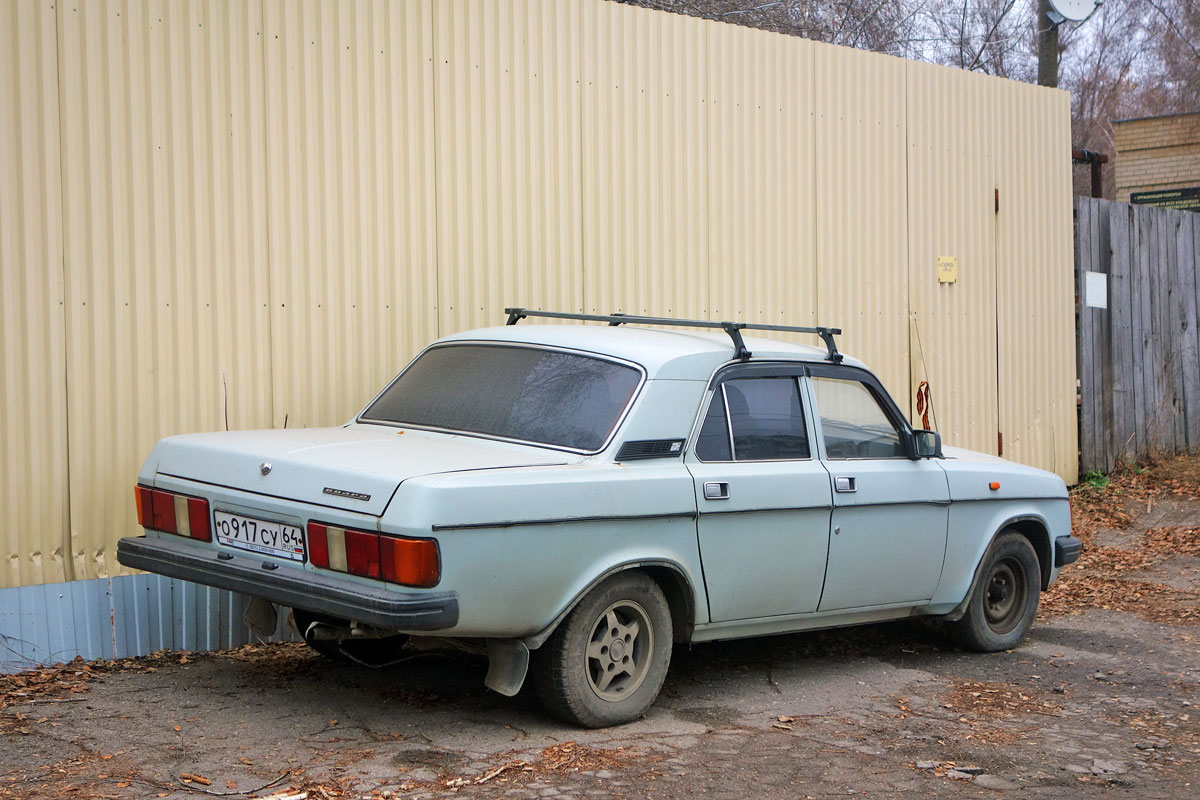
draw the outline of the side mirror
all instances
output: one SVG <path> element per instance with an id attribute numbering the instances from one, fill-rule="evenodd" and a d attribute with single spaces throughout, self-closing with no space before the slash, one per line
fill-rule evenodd
<path id="1" fill-rule="evenodd" d="M 932 431 L 922 430 L 915 430 L 913 434 L 913 450 L 917 458 L 939 458 L 943 457 L 940 434 Z"/>

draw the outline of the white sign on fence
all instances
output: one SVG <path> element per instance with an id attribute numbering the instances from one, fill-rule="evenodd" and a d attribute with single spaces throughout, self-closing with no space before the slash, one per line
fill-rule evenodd
<path id="1" fill-rule="evenodd" d="M 1085 275 L 1085 303 L 1086 307 L 1108 309 L 1108 297 L 1107 274 L 1088 271 Z"/>

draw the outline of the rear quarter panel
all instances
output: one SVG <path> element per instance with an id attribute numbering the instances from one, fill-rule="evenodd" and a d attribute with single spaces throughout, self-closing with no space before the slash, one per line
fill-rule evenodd
<path id="1" fill-rule="evenodd" d="M 623 565 L 655 563 L 673 565 L 689 582 L 699 623 L 707 619 L 695 524 L 696 502 L 692 482 L 681 460 L 673 459 L 616 464 L 591 461 L 575 465 L 451 473 L 412 479 L 402 483 L 382 521 L 382 529 L 438 538 L 443 573 L 438 588 L 459 593 L 460 621 L 456 628 L 442 633 L 458 636 L 525 637 L 544 629 L 598 577 Z"/>

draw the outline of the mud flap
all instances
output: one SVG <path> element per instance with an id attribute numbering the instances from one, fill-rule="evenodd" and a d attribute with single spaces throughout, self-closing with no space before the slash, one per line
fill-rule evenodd
<path id="1" fill-rule="evenodd" d="M 515 696 L 520 690 L 527 674 L 530 657 L 529 650 L 522 641 L 508 639 L 488 639 L 489 668 L 484 682 L 487 687 L 505 696 Z"/>
<path id="2" fill-rule="evenodd" d="M 251 631 L 263 637 L 269 637 L 275 632 L 278 622 L 277 612 L 273 604 L 261 597 L 250 597 L 243 614 L 243 621 Z"/>

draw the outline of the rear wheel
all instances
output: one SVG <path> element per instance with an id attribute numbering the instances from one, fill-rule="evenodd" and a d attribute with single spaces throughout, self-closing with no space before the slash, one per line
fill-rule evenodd
<path id="1" fill-rule="evenodd" d="M 533 674 L 535 688 L 547 709 L 563 720 L 586 727 L 603 727 L 631 721 L 643 715 L 657 698 L 668 669 L 673 641 L 670 609 L 660 587 L 644 573 L 627 572 L 607 580 L 584 597 L 545 645 L 534 653 Z"/>
<path id="2" fill-rule="evenodd" d="M 346 620 L 338 620 L 299 609 L 293 609 L 292 613 L 295 626 L 310 648 L 325 657 L 338 662 L 376 668 L 384 667 L 397 662 L 402 656 L 400 651 L 409 638 L 405 633 L 375 638 L 355 638 L 348 636 L 339 639 L 318 637 L 316 633 L 321 625 L 349 629 Z"/>
<path id="3" fill-rule="evenodd" d="M 1010 649 L 1020 644 L 1031 626 L 1037 611 L 1040 594 L 1040 570 L 1037 555 L 1029 541 L 1019 533 L 1009 530 L 1000 534 L 985 554 L 979 582 L 974 589 L 964 616 L 956 622 L 948 623 L 947 630 L 960 644 L 969 649 L 986 652 Z"/>

